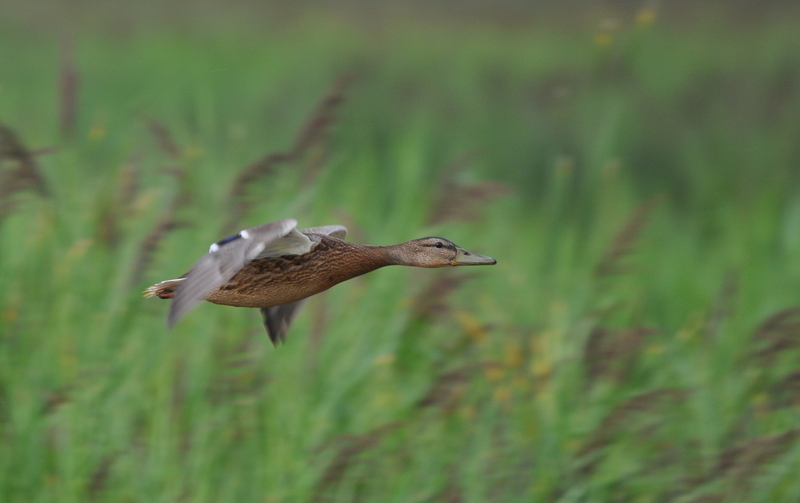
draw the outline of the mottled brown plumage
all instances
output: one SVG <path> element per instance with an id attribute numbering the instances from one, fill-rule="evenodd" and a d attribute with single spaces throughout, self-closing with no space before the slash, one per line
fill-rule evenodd
<path id="1" fill-rule="evenodd" d="M 308 237 L 315 243 L 309 253 L 269 258 L 257 259 L 249 263 L 232 278 L 228 284 L 213 292 L 206 300 L 213 303 L 234 306 L 259 308 L 285 304 L 306 298 L 326 290 L 339 283 L 391 264 L 384 248 L 377 247 L 357 245 L 329 236 L 312 234 Z"/>
<path id="2" fill-rule="evenodd" d="M 145 297 L 156 296 L 166 299 L 174 298 L 168 318 L 170 326 L 202 300 L 218 304 L 242 307 L 260 308 L 268 333 L 273 341 L 281 340 L 304 300 L 337 284 L 388 265 L 402 265 L 431 268 L 461 265 L 487 265 L 497 263 L 493 258 L 470 253 L 444 238 L 429 237 L 389 246 L 360 245 L 343 241 L 347 230 L 341 226 L 319 227 L 296 231 L 296 222 L 290 219 L 273 222 L 248 229 L 212 245 L 209 253 L 200 258 L 192 269 L 183 277 L 158 283 L 145 290 Z"/>

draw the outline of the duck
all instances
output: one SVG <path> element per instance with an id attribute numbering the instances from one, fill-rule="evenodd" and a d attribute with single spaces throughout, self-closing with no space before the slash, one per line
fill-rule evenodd
<path id="1" fill-rule="evenodd" d="M 458 266 L 493 265 L 497 263 L 494 258 L 472 253 L 441 237 L 425 237 L 393 245 L 383 246 L 357 244 L 346 241 L 348 229 L 342 225 L 329 225 L 298 230 L 296 219 L 282 219 L 246 229 L 212 244 L 207 253 L 199 258 L 188 272 L 179 278 L 162 281 L 147 288 L 143 296 L 172 300 L 167 317 L 167 324 L 170 328 L 203 301 L 224 305 L 259 309 L 268 335 L 273 344 L 283 341 L 300 308 L 307 299 L 340 283 L 386 266 L 397 265 L 427 268 Z"/>

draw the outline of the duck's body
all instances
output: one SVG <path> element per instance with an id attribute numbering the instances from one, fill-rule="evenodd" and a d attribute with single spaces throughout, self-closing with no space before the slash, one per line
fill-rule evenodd
<path id="1" fill-rule="evenodd" d="M 262 308 L 296 302 L 326 290 L 337 284 L 390 264 L 387 260 L 386 253 L 380 248 L 353 244 L 331 236 L 316 234 L 306 234 L 313 243 L 312 251 L 302 254 L 256 259 L 244 266 L 227 284 L 212 292 L 206 300 L 218 304 L 243 307 Z"/>
<path id="2" fill-rule="evenodd" d="M 290 219 L 273 222 L 249 229 L 213 244 L 209 250 L 184 277 L 159 283 L 145 290 L 145 297 L 175 298 L 167 320 L 170 326 L 202 300 L 218 304 L 242 307 L 260 308 L 269 334 L 273 341 L 282 339 L 303 300 L 337 284 L 388 265 L 407 265 L 421 267 L 442 267 L 454 265 L 483 265 L 496 263 L 495 259 L 469 253 L 444 238 L 424 238 L 390 246 L 361 245 L 343 241 L 348 231 L 341 225 L 296 230 L 296 221 Z"/>

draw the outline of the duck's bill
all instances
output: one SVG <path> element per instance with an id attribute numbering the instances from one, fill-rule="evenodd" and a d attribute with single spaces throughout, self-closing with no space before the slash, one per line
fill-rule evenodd
<path id="1" fill-rule="evenodd" d="M 451 262 L 451 266 L 474 265 L 495 265 L 497 262 L 494 258 L 473 253 L 458 247 L 456 257 Z"/>

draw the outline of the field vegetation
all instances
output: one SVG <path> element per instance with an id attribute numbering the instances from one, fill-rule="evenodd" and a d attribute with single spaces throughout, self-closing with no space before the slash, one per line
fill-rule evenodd
<path id="1" fill-rule="evenodd" d="M 385 19 L 376 26 L 344 17 L 298 15 L 280 26 L 209 13 L 176 25 L 133 20 L 122 25 L 75 17 L 68 31 L 11 14 L 0 21 L 0 502 L 164 501 L 477 502 L 767 502 L 800 500 L 800 43 L 796 17 L 777 18 L 768 23 L 661 21 L 659 11 L 646 7 L 625 17 L 565 28 L 559 24 Z M 386 268 L 336 287 L 308 303 L 283 345 L 271 346 L 256 311 L 203 304 L 169 332 L 164 324 L 168 302 L 141 298 L 147 285 L 184 273 L 212 242 L 245 227 L 291 216 L 305 226 L 344 223 L 352 241 L 384 245 L 435 234 L 498 260 L 496 267 L 444 270 Z"/>

